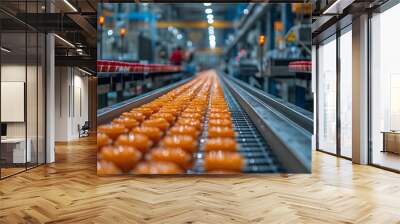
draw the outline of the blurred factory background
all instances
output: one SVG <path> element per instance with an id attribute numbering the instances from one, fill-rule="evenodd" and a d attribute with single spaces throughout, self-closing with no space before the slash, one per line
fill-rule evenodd
<path id="1" fill-rule="evenodd" d="M 118 4 L 105 3 L 98 5 L 98 59 L 102 62 L 107 64 L 115 61 L 133 63 L 137 66 L 153 66 L 149 69 L 142 67 L 130 72 L 147 74 L 131 76 L 127 72 L 121 73 L 121 68 L 102 67 L 102 71 L 98 71 L 98 108 L 101 109 L 194 74 L 198 71 L 210 68 L 216 68 L 247 83 L 253 87 L 312 112 L 313 108 L 313 100 L 311 89 L 311 4 L 303 4 L 295 3 L 291 4 L 221 3 L 182 3 L 154 4 L 148 3 L 134 4 L 122 3 Z M 157 68 L 157 65 L 174 64 L 181 67 L 172 69 Z"/>

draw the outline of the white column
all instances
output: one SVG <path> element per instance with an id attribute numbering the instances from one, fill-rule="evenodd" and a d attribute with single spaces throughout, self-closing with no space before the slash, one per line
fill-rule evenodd
<path id="1" fill-rule="evenodd" d="M 363 15 L 354 19 L 352 25 L 352 53 L 353 51 L 352 60 L 352 71 L 353 75 L 352 82 L 352 93 L 353 97 L 352 102 L 352 159 L 354 163 L 363 164 L 368 164 L 368 19 L 367 15 Z"/>
<path id="2" fill-rule="evenodd" d="M 55 129 L 55 43 L 53 34 L 47 34 L 46 39 L 46 63 L 47 61 L 46 76 L 46 118 L 46 163 L 51 163 L 55 161 L 55 147 L 54 143 Z"/>

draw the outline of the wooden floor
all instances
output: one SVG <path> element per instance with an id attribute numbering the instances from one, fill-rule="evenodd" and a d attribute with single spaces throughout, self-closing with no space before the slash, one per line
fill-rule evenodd
<path id="1" fill-rule="evenodd" d="M 324 154 L 315 152 L 313 159 L 313 175 L 291 175 L 287 176 L 275 175 L 249 176 L 218 178 L 187 177 L 177 178 L 100 177 L 96 177 L 96 153 L 93 139 L 86 139 L 79 142 L 57 145 L 57 163 L 47 166 L 43 166 L 0 181 L 0 223 L 165 223 L 221 223 L 339 223 L 400 223 L 400 175 L 372 167 L 353 165 L 348 161 Z"/>

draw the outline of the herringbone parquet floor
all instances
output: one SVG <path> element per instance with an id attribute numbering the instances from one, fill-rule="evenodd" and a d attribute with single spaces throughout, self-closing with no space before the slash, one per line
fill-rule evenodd
<path id="1" fill-rule="evenodd" d="M 43 166 L 19 175 L 0 181 L 0 223 L 138 223 L 165 223 L 169 224 L 190 223 L 215 223 L 219 224 L 232 223 L 369 223 L 373 224 L 400 223 L 400 175 L 367 166 L 352 165 L 351 162 L 321 153 L 315 152 L 313 156 L 313 175 L 288 175 L 240 176 L 220 178 L 192 177 L 179 178 L 111 177 L 96 177 L 96 151 L 93 139 L 86 139 L 81 141 L 57 145 L 57 162 L 51 165 Z"/>

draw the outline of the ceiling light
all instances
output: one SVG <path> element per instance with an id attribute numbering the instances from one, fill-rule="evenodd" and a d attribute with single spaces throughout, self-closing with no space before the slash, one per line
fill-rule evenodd
<path id="1" fill-rule="evenodd" d="M 212 19 L 208 19 L 208 23 L 211 24 L 215 21 Z"/>
<path id="2" fill-rule="evenodd" d="M 6 48 L 2 47 L 0 48 L 2 52 L 3 51 L 7 53 L 10 53 L 12 51 Z"/>
<path id="3" fill-rule="evenodd" d="M 209 26 L 208 29 L 209 31 L 212 30 L 214 31 L 214 27 L 213 26 Z"/>
<path id="4" fill-rule="evenodd" d="M 127 31 L 127 29 L 123 27 L 121 27 L 119 31 L 120 36 L 123 37 L 126 35 Z"/>
<path id="5" fill-rule="evenodd" d="M 207 17 L 207 19 L 214 19 L 214 16 L 212 14 L 208 14 Z"/>
<path id="6" fill-rule="evenodd" d="M 210 8 L 206 8 L 208 9 L 205 9 L 205 13 L 208 14 L 210 14 L 214 11 Z"/>
<path id="7" fill-rule="evenodd" d="M 113 34 L 113 30 L 111 28 L 110 30 L 108 30 L 107 34 L 109 35 L 107 36 L 112 36 Z"/>
<path id="8" fill-rule="evenodd" d="M 243 12 L 246 16 L 249 12 L 249 10 L 248 9 L 244 9 Z"/>
<path id="9" fill-rule="evenodd" d="M 179 40 L 183 38 L 182 34 L 178 34 L 177 37 L 178 41 Z"/>
<path id="10" fill-rule="evenodd" d="M 75 45 L 74 45 L 65 39 L 60 36 L 56 34 L 53 35 L 58 38 L 58 39 L 62 41 L 66 44 L 73 48 L 75 48 Z"/>
<path id="11" fill-rule="evenodd" d="M 215 35 L 210 35 L 209 37 L 210 41 L 213 40 L 215 41 L 215 37 L 216 39 Z"/>
<path id="12" fill-rule="evenodd" d="M 203 3 L 204 6 L 208 7 L 212 5 L 211 3 Z"/>
<path id="13" fill-rule="evenodd" d="M 67 4 L 74 12 L 78 12 L 78 10 L 67 0 L 63 0 L 65 4 Z"/>
<path id="14" fill-rule="evenodd" d="M 210 43 L 210 48 L 214 49 L 216 45 L 216 43 L 211 41 L 210 41 L 209 45 Z"/>

